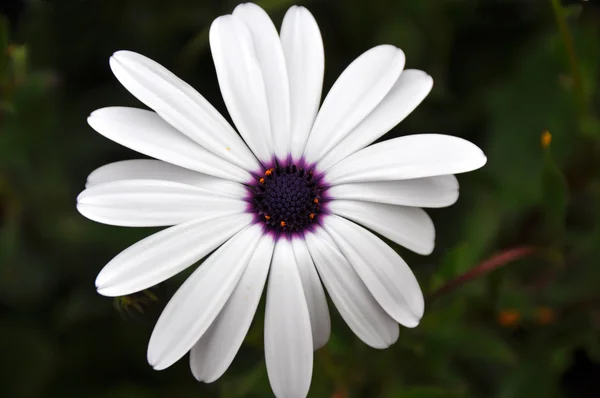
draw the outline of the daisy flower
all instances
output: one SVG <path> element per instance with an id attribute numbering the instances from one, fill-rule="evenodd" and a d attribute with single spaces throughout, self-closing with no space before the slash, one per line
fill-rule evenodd
<path id="1" fill-rule="evenodd" d="M 157 371 L 168 367 L 190 352 L 190 367 L 196 379 L 209 383 L 219 378 L 231 364 L 249 328 L 266 284 L 264 339 L 266 364 L 271 387 L 277 397 L 305 397 L 310 389 L 314 351 L 327 343 L 330 333 L 330 319 L 325 290 L 350 329 L 368 346 L 385 349 L 397 340 L 400 326 L 416 327 L 424 312 L 424 299 L 417 280 L 403 259 L 371 230 L 419 254 L 430 254 L 434 246 L 434 225 L 422 207 L 447 207 L 458 199 L 458 183 L 453 174 L 474 170 L 484 165 L 487 159 L 479 148 L 464 139 L 438 134 L 410 135 L 369 145 L 393 128 L 419 104 L 432 88 L 432 78 L 420 70 L 404 70 L 405 56 L 401 50 L 391 45 L 376 46 L 362 54 L 343 71 L 320 106 L 324 69 L 324 49 L 317 23 L 304 7 L 289 8 L 279 33 L 267 14 L 255 4 L 241 4 L 231 14 L 216 18 L 210 29 L 210 46 L 223 99 L 237 131 L 194 89 L 153 60 L 129 51 L 119 51 L 110 58 L 110 67 L 121 84 L 151 110 L 117 107 L 102 108 L 92 113 L 87 121 L 97 132 L 118 143 L 155 159 L 121 161 L 94 170 L 77 200 L 77 208 L 85 217 L 105 224 L 134 227 L 171 226 L 125 249 L 104 267 L 95 281 L 99 293 L 106 296 L 128 295 L 156 285 L 207 257 L 172 297 L 155 326 L 148 346 L 148 361 Z"/>

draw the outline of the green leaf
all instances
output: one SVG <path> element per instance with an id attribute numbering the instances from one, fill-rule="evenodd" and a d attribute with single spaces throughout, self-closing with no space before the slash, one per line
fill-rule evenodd
<path id="1" fill-rule="evenodd" d="M 512 211 L 521 211 L 539 203 L 543 200 L 544 153 L 540 149 L 540 135 L 545 130 L 549 130 L 553 136 L 553 158 L 559 164 L 563 164 L 574 144 L 573 136 L 578 128 L 577 111 L 564 80 L 563 48 L 560 44 L 560 36 L 554 35 L 526 44 L 524 52 L 517 59 L 518 63 L 513 73 L 502 86 L 490 91 L 488 103 L 491 119 L 491 137 L 487 154 L 489 161 L 485 169 L 495 180 L 499 189 L 499 198 L 506 207 Z"/>
<path id="2" fill-rule="evenodd" d="M 28 53 L 26 45 L 21 45 L 17 46 L 13 46 L 10 53 L 10 59 L 12 63 L 12 69 L 13 77 L 17 83 L 24 81 L 27 74 Z"/>
<path id="3" fill-rule="evenodd" d="M 266 387 L 264 382 L 266 377 L 265 364 L 261 362 L 250 371 L 241 376 L 222 382 L 220 387 L 221 396 L 236 398 L 239 397 L 246 397 L 251 393 Z"/>
<path id="4" fill-rule="evenodd" d="M 476 359 L 509 365 L 516 363 L 517 355 L 513 349 L 502 336 L 491 330 L 479 326 L 463 325 L 459 323 L 452 326 L 447 325 L 446 330 L 438 332 L 438 336 L 432 336 L 432 338 L 440 338 L 442 343 L 447 345 L 453 351 L 453 356 L 469 359 Z"/>
<path id="5" fill-rule="evenodd" d="M 500 398 L 542 397 L 556 397 L 558 392 L 556 384 L 557 378 L 553 376 L 545 364 L 533 362 L 526 364 L 522 364 L 514 370 L 512 374 L 505 378 L 502 383 L 499 395 Z"/>
<path id="6" fill-rule="evenodd" d="M 514 350 L 508 344 L 506 340 L 489 329 L 477 328 L 465 330 L 461 333 L 462 347 L 460 354 L 465 357 L 479 358 L 509 364 L 513 364 L 516 360 L 517 356 Z"/>
<path id="7" fill-rule="evenodd" d="M 6 67 L 8 63 L 9 57 L 9 36 L 8 23 L 6 19 L 0 14 L 0 81 L 4 81 L 4 77 Z"/>
<path id="8" fill-rule="evenodd" d="M 457 396 L 456 392 L 451 392 L 435 387 L 414 387 L 409 389 L 402 391 L 397 392 L 389 397 L 392 398 L 444 398 L 448 397 Z"/>
<path id="9" fill-rule="evenodd" d="M 554 161 L 548 149 L 545 158 L 542 178 L 543 188 L 543 203 L 546 214 L 546 218 L 550 227 L 554 233 L 561 233 L 564 229 L 566 211 L 568 200 L 568 189 L 565 177 Z"/>
<path id="10" fill-rule="evenodd" d="M 498 204 L 496 200 L 488 195 L 482 195 L 479 199 L 475 208 L 471 209 L 467 217 L 462 224 L 461 238 L 461 243 L 450 250 L 443 258 L 439 269 L 433 278 L 430 289 L 434 291 L 446 282 L 466 272 L 477 265 L 484 255 L 486 255 L 496 235 L 502 221 L 501 212 Z"/>

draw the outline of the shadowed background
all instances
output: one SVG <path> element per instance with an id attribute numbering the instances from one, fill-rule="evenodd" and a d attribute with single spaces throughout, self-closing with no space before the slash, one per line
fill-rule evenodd
<path id="1" fill-rule="evenodd" d="M 440 132 L 463 137 L 483 148 L 490 161 L 481 171 L 459 176 L 462 196 L 454 207 L 429 211 L 437 227 L 436 250 L 425 258 L 395 247 L 414 270 L 428 299 L 425 316 L 417 329 L 402 329 L 398 343 L 383 352 L 368 347 L 354 337 L 332 306 L 333 333 L 327 346 L 316 353 L 310 397 L 357 397 L 412 398 L 465 397 L 600 397 L 600 126 L 598 115 L 600 100 L 600 8 L 596 2 L 569 1 L 563 8 L 557 0 L 427 0 L 260 0 L 279 27 L 285 11 L 293 2 L 307 6 L 319 21 L 326 52 L 325 94 L 350 61 L 376 44 L 389 43 L 404 49 L 408 67 L 426 70 L 434 79 L 434 88 L 422 105 L 383 139 L 415 132 Z M 194 381 L 186 357 L 165 371 L 156 372 L 146 363 L 146 347 L 154 323 L 169 298 L 191 269 L 150 291 L 114 300 L 95 293 L 94 277 L 114 255 L 157 229 L 111 227 L 89 221 L 75 211 L 75 200 L 91 170 L 110 162 L 141 157 L 95 133 L 85 122 L 91 110 L 112 105 L 143 107 L 111 74 L 107 58 L 118 49 L 135 50 L 159 62 L 191 84 L 226 116 L 208 46 L 208 27 L 215 17 L 233 11 L 236 0 L 77 0 L 0 1 L 0 397 L 271 397 L 264 363 L 262 343 L 263 303 L 242 348 L 225 377 L 208 386 Z"/>

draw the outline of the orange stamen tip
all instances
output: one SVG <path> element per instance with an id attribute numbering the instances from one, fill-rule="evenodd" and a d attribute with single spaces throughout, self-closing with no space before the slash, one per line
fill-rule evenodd
<path id="1" fill-rule="evenodd" d="M 516 326 L 519 322 L 521 318 L 520 312 L 515 309 L 508 309 L 501 311 L 498 315 L 497 321 L 501 326 L 508 327 Z"/>
<path id="2" fill-rule="evenodd" d="M 285 221 L 281 221 L 280 223 L 281 227 L 285 227 L 286 226 L 286 222 Z"/>
<path id="3" fill-rule="evenodd" d="M 264 178 L 260 178 L 259 181 L 262 185 L 263 184 L 265 183 L 265 179 Z"/>
<path id="4" fill-rule="evenodd" d="M 315 215 L 316 214 L 312 213 L 310 215 L 309 213 L 309 218 L 312 219 L 314 219 Z"/>
<path id="5" fill-rule="evenodd" d="M 270 175 L 272 174 L 273 169 L 272 168 L 265 171 L 265 175 L 269 176 Z"/>
<path id="6" fill-rule="evenodd" d="M 536 320 L 541 324 L 550 324 L 554 322 L 556 318 L 556 314 L 554 310 L 552 308 L 546 307 L 541 307 L 537 309 L 536 314 Z"/>
<path id="7" fill-rule="evenodd" d="M 316 198 L 312 201 L 315 203 L 319 203 L 319 202 L 318 198 Z"/>
<path id="8" fill-rule="evenodd" d="M 264 217 L 267 221 L 268 220 L 271 218 L 269 215 L 265 215 Z"/>

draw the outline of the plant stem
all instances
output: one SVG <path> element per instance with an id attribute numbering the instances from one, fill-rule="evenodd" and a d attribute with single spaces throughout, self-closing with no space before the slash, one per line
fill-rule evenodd
<path id="1" fill-rule="evenodd" d="M 454 279 L 446 283 L 437 290 L 429 297 L 429 301 L 433 301 L 440 296 L 451 291 L 476 278 L 486 274 L 511 262 L 534 253 L 539 249 L 529 246 L 524 246 L 506 250 L 491 257 L 485 260 L 473 268 Z"/>

